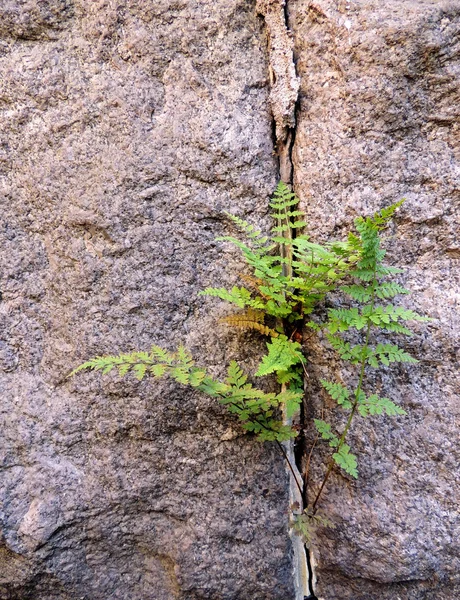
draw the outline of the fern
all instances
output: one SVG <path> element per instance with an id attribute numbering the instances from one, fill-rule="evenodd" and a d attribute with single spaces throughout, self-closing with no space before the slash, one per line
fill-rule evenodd
<path id="1" fill-rule="evenodd" d="M 291 526 L 294 532 L 295 532 L 300 536 L 307 547 L 310 547 L 312 540 L 312 533 L 319 527 L 335 529 L 335 525 L 326 517 L 318 513 L 313 513 L 310 508 L 306 508 L 299 514 L 295 511 L 299 510 L 294 505 L 293 510 L 293 517 L 291 520 Z"/>
<path id="2" fill-rule="evenodd" d="M 330 425 L 324 421 L 314 420 L 320 436 L 336 449 L 329 462 L 321 485 L 311 508 L 314 515 L 323 490 L 335 464 L 354 478 L 358 477 L 357 460 L 346 440 L 356 412 L 363 417 L 383 415 L 391 416 L 406 415 L 405 411 L 389 399 L 373 394 L 367 396 L 364 392 L 366 367 L 388 366 L 392 363 L 414 363 L 418 362 L 409 353 L 395 344 L 371 343 L 373 330 L 393 332 L 403 335 L 410 335 L 410 330 L 400 322 L 429 320 L 410 310 L 391 304 L 379 305 L 376 300 L 393 298 L 399 294 L 407 294 L 408 290 L 387 278 L 402 271 L 382 264 L 386 253 L 381 247 L 380 233 L 401 204 L 400 202 L 378 212 L 372 217 L 356 219 L 355 223 L 358 235 L 349 235 L 349 247 L 360 251 L 360 257 L 350 275 L 355 281 L 340 288 L 343 292 L 362 305 L 329 309 L 326 325 L 326 337 L 332 347 L 339 355 L 341 359 L 358 366 L 358 382 L 353 392 L 338 382 L 322 381 L 323 386 L 327 392 L 341 407 L 349 412 L 342 434 L 338 436 L 332 434 Z M 363 344 L 353 344 L 344 337 L 351 331 L 364 333 Z"/>
<path id="3" fill-rule="evenodd" d="M 322 385 L 333 399 L 337 401 L 337 404 L 342 406 L 345 409 L 352 409 L 352 404 L 349 399 L 351 394 L 349 390 L 344 386 L 339 383 L 330 382 L 325 380 L 321 380 Z"/>
<path id="4" fill-rule="evenodd" d="M 301 401 L 303 393 L 287 390 L 278 394 L 265 392 L 247 383 L 247 376 L 234 360 L 230 364 L 225 382 L 216 380 L 208 375 L 205 369 L 196 367 L 191 354 L 181 345 L 175 353 L 170 353 L 154 345 L 151 352 L 136 352 L 114 356 L 100 356 L 82 364 L 70 374 L 72 376 L 83 370 L 100 370 L 104 373 L 109 373 L 113 368 L 117 368 L 120 375 L 124 376 L 130 372 L 139 380 L 150 374 L 157 378 L 168 376 L 182 385 L 188 385 L 218 399 L 220 403 L 227 406 L 230 412 L 236 415 L 240 420 L 244 429 L 256 433 L 259 440 L 280 442 L 293 438 L 297 433 L 290 427 L 286 426 L 274 415 L 284 406 L 289 414 L 293 414 Z"/>
<path id="5" fill-rule="evenodd" d="M 214 296 L 237 305 L 241 308 L 251 308 L 262 311 L 267 316 L 276 319 L 287 319 L 291 322 L 302 319 L 303 315 L 311 313 L 316 305 L 344 278 L 359 258 L 359 248 L 347 241 L 322 246 L 311 242 L 308 236 L 298 232 L 305 226 L 304 213 L 296 208 L 298 200 L 295 194 L 281 181 L 275 191 L 270 205 L 275 223 L 269 236 L 264 236 L 245 221 L 227 213 L 232 222 L 246 237 L 245 243 L 232 236 L 225 236 L 217 239 L 229 242 L 239 248 L 253 274 L 240 276 L 251 289 L 233 287 L 231 291 L 221 288 L 208 288 L 200 293 Z M 257 325 L 251 328 L 273 337 L 273 327 L 264 330 Z M 236 319 L 227 322 L 238 327 L 248 327 Z"/>
<path id="6" fill-rule="evenodd" d="M 350 453 L 350 448 L 347 444 L 343 443 L 339 443 L 337 450 L 333 455 L 333 459 L 337 465 L 343 469 L 347 473 L 351 475 L 355 478 L 358 478 L 357 461 L 356 456 Z"/>
<path id="7" fill-rule="evenodd" d="M 286 184 L 280 182 L 269 205 L 274 223 L 268 236 L 240 217 L 227 213 L 228 220 L 240 231 L 240 237 L 226 236 L 217 239 L 234 245 L 239 249 L 250 271 L 239 276 L 245 285 L 229 289 L 208 287 L 199 294 L 220 298 L 241 310 L 222 319 L 225 324 L 241 329 L 255 331 L 269 338 L 267 352 L 261 359 L 255 377 L 274 376 L 281 387 L 279 394 L 254 387 L 237 362 L 231 361 L 224 381 L 212 377 L 206 369 L 196 365 L 191 354 L 181 345 L 174 353 L 154 345 L 149 352 L 122 353 L 116 356 L 99 356 L 80 365 L 72 374 L 85 370 L 95 370 L 107 374 L 114 371 L 120 376 L 132 375 L 140 381 L 147 377 L 171 379 L 213 397 L 240 421 L 242 429 L 255 435 L 258 440 L 281 443 L 296 437 L 297 431 L 288 421 L 298 412 L 303 398 L 303 378 L 307 368 L 302 346 L 302 332 L 305 327 L 314 333 L 324 330 L 326 340 L 341 359 L 357 367 L 357 385 L 348 387 L 340 382 L 321 380 L 324 390 L 346 414 L 346 421 L 341 433 L 323 419 L 313 419 L 318 435 L 330 448 L 324 476 L 313 503 L 295 516 L 291 526 L 309 541 L 313 527 L 330 525 L 327 519 L 318 514 L 318 503 L 332 471 L 336 466 L 355 479 L 358 475 L 357 460 L 346 440 L 355 416 L 403 416 L 406 412 L 388 398 L 366 391 L 366 370 L 396 363 L 416 363 L 416 359 L 398 345 L 373 341 L 374 333 L 395 333 L 402 336 L 412 333 L 406 322 L 427 320 L 413 311 L 385 302 L 409 291 L 391 279 L 402 270 L 384 264 L 385 252 L 381 247 L 380 235 L 401 203 L 397 203 L 369 217 L 355 219 L 356 233 L 350 232 L 346 239 L 321 245 L 313 242 L 302 230 L 306 225 L 304 213 L 298 208 L 298 199 Z M 307 320 L 329 293 L 338 291 L 347 296 L 351 303 L 328 309 L 325 323 L 318 314 Z M 293 475 L 302 495 L 302 486 Z"/>
<path id="8" fill-rule="evenodd" d="M 339 445 L 339 441 L 338 437 L 331 432 L 331 425 L 322 420 L 314 419 L 314 423 L 316 428 L 322 439 L 328 441 L 330 446 L 335 448 Z"/>
<path id="9" fill-rule="evenodd" d="M 380 415 L 385 414 L 389 416 L 406 415 L 406 411 L 387 398 L 382 398 L 375 394 L 373 394 L 367 398 L 363 395 L 359 400 L 358 405 L 358 411 L 363 417 L 367 417 L 369 415 Z"/>
<path id="10" fill-rule="evenodd" d="M 222 318 L 220 321 L 228 325 L 239 328 L 249 330 L 255 330 L 266 336 L 273 337 L 277 337 L 281 334 L 264 324 L 265 318 L 265 313 L 262 311 L 249 308 L 243 312 L 227 316 Z"/>

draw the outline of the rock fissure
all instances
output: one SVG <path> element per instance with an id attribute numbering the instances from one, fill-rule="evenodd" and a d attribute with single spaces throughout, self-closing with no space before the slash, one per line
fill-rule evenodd
<path id="1" fill-rule="evenodd" d="M 300 82 L 296 72 L 293 35 L 289 27 L 289 8 L 286 0 L 258 0 L 256 6 L 257 11 L 264 19 L 267 31 L 268 39 L 270 86 L 270 105 L 274 124 L 276 151 L 279 162 L 280 179 L 289 185 L 293 185 L 293 159 L 292 155 L 295 139 Z M 292 539 L 294 550 L 294 575 L 296 590 L 296 600 L 315 600 L 313 585 L 314 581 L 313 561 L 309 550 L 294 533 Z M 297 502 L 302 508 L 306 507 L 306 491 L 305 486 L 300 494 L 297 481 L 301 481 L 304 486 L 301 474 L 302 453 L 291 444 L 286 449 L 285 458 L 289 461 L 290 495 L 292 503 Z M 296 419 L 301 427 L 303 426 L 304 411 L 301 411 Z"/>

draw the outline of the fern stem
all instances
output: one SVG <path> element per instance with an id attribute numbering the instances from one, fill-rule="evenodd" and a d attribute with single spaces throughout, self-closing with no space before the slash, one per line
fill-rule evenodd
<path id="1" fill-rule="evenodd" d="M 283 456 L 290 470 L 301 495 L 303 498 L 303 488 L 300 484 L 297 478 L 293 467 L 287 455 L 287 454 L 282 445 L 277 439 L 275 441 Z M 270 428 L 257 419 L 253 417 L 253 421 L 257 423 L 267 431 L 275 431 Z M 229 404 L 241 410 L 242 408 L 238 404 L 231 402 Z"/>
<path id="2" fill-rule="evenodd" d="M 365 341 L 363 348 L 360 369 L 360 374 L 358 384 L 355 392 L 355 396 L 351 411 L 344 429 L 337 446 L 336 450 L 337 454 L 343 446 L 358 406 L 360 396 L 364 379 L 366 362 L 367 362 L 367 350 L 369 345 L 371 325 L 371 321 L 369 320 L 367 325 Z M 317 506 L 327 482 L 335 464 L 333 457 L 331 457 L 329 461 L 327 470 L 319 490 L 312 505 L 312 511 L 313 515 L 316 514 Z M 372 285 L 371 307 L 373 311 L 375 302 L 376 276 L 376 263 L 374 266 Z"/>
<path id="3" fill-rule="evenodd" d="M 303 488 L 304 487 L 300 485 L 295 473 L 294 469 L 287 455 L 287 454 L 282 445 L 278 440 L 275 440 L 286 461 L 289 468 L 291 472 L 301 496 L 303 498 L 304 493 Z"/>

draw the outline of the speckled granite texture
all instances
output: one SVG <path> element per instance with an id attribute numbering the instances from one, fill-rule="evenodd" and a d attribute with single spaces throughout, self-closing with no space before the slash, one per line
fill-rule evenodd
<path id="1" fill-rule="evenodd" d="M 238 336 L 215 323 L 225 309 L 214 299 L 196 298 L 200 288 L 233 282 L 241 268 L 238 254 L 215 243 L 215 235 L 234 232 L 223 211 L 230 209 L 264 223 L 268 198 L 277 180 L 268 100 L 268 69 L 263 24 L 252 1 L 240 0 L 10 1 L 0 2 L 0 237 L 1 273 L 0 334 L 1 459 L 0 480 L 0 599 L 62 600 L 285 599 L 292 595 L 290 544 L 287 532 L 287 490 L 284 466 L 275 448 L 243 437 L 233 421 L 216 403 L 171 383 L 153 384 L 83 375 L 71 381 L 65 378 L 71 368 L 95 354 L 149 347 L 154 341 L 171 349 L 182 341 L 218 375 L 234 357 L 251 370 L 258 351 L 255 336 L 243 351 Z"/>
<path id="2" fill-rule="evenodd" d="M 414 293 L 401 299 L 401 303 L 433 318 L 432 324 L 416 326 L 417 335 L 407 341 L 401 340 L 421 364 L 384 369 L 371 384 L 403 405 L 409 414 L 406 418 L 365 420 L 354 427 L 350 442 L 359 455 L 360 479 L 355 484 L 336 474 L 324 497 L 323 508 L 339 527 L 321 532 L 313 550 L 318 563 L 316 595 L 327 600 L 453 600 L 460 597 L 459 434 L 459 361 L 460 155 L 460 2 L 350 0 L 350 2 L 289 0 L 290 24 L 294 33 L 298 72 L 301 78 L 300 105 L 293 158 L 296 188 L 315 234 L 325 239 L 344 231 L 358 214 L 368 214 L 403 197 L 407 199 L 387 236 L 388 261 L 406 270 L 401 279 Z M 315 346 L 310 346 L 311 374 L 348 376 L 346 371 Z M 318 415 L 323 407 L 329 416 L 332 407 L 312 379 L 310 418 Z M 321 452 L 314 459 L 308 494 L 314 496 L 321 473 Z"/>
<path id="3" fill-rule="evenodd" d="M 94 354 L 148 347 L 153 341 L 172 349 L 182 341 L 218 375 L 233 357 L 250 371 L 262 346 L 255 336 L 241 337 L 215 323 L 226 309 L 214 299 L 196 296 L 205 286 L 234 284 L 241 267 L 238 253 L 213 241 L 216 235 L 234 232 L 224 213 L 227 209 L 267 227 L 267 201 L 279 174 L 273 150 L 276 127 L 270 114 L 269 58 L 279 60 L 277 40 L 268 46 L 262 15 L 270 15 L 270 0 L 1 0 L 0 13 L 0 600 L 293 600 L 291 549 L 287 532 L 287 477 L 275 447 L 255 444 L 215 402 L 170 383 L 152 384 L 87 374 L 68 381 L 69 370 Z M 415 292 L 403 303 L 434 318 L 405 343 L 421 364 L 385 371 L 372 382 L 409 410 L 406 419 L 366 421 L 355 426 L 350 440 L 359 455 L 360 479 L 356 482 L 334 475 L 324 496 L 323 509 L 338 527 L 319 531 L 314 544 L 318 598 L 325 600 L 457 600 L 460 596 L 458 308 L 459 289 L 460 5 L 459 0 L 289 0 L 285 11 L 292 34 L 300 89 L 292 162 L 295 186 L 315 235 L 322 239 L 340 236 L 355 218 L 403 197 L 407 199 L 388 235 L 389 260 L 407 269 L 401 280 Z M 312 439 L 312 417 L 332 408 L 317 386 L 320 376 L 346 374 L 334 358 L 311 338 L 306 345 L 310 374 L 305 416 L 306 438 Z M 308 495 L 318 488 L 322 471 L 322 449 L 313 458 Z M 273 101 L 283 101 L 275 73 L 293 73 L 280 58 L 284 71 L 272 67 Z M 292 110 L 296 79 L 284 99 Z M 281 21 L 277 2 L 271 26 Z"/>

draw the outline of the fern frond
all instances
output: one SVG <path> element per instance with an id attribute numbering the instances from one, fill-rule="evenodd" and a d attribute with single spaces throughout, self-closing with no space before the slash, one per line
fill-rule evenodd
<path id="1" fill-rule="evenodd" d="M 228 375 L 226 381 L 227 385 L 237 388 L 241 388 L 247 381 L 247 377 L 239 366 L 235 361 L 231 361 L 228 370 Z"/>
<path id="2" fill-rule="evenodd" d="M 280 211 L 285 209 L 288 206 L 292 206 L 298 204 L 298 199 L 296 196 L 284 182 L 280 181 L 277 186 L 271 199 L 270 206 Z"/>
<path id="3" fill-rule="evenodd" d="M 408 294 L 409 290 L 398 284 L 393 282 L 384 282 L 374 287 L 376 288 L 374 290 L 372 285 L 367 287 L 357 284 L 348 286 L 342 286 L 341 290 L 351 296 L 355 300 L 362 302 L 367 302 L 372 298 L 373 292 L 378 299 L 388 299 L 400 294 Z"/>
<path id="4" fill-rule="evenodd" d="M 337 465 L 341 467 L 345 472 L 351 475 L 355 478 L 358 478 L 357 461 L 356 456 L 350 453 L 350 447 L 346 444 L 342 444 L 336 453 L 333 454 L 333 458 Z"/>
<path id="5" fill-rule="evenodd" d="M 333 399 L 337 401 L 337 404 L 341 405 L 345 409 L 352 409 L 352 404 L 350 401 L 350 391 L 344 386 L 338 383 L 334 382 L 330 382 L 326 380 L 322 379 L 321 383 L 324 388 Z"/>
<path id="6" fill-rule="evenodd" d="M 250 240 L 252 245 L 257 248 L 265 246 L 269 240 L 268 236 L 263 235 L 260 231 L 255 229 L 253 225 L 235 215 L 228 212 L 224 212 L 240 230 L 245 233 Z"/>
<path id="7" fill-rule="evenodd" d="M 406 411 L 387 398 L 382 398 L 375 394 L 371 395 L 372 396 L 361 398 L 358 406 L 358 410 L 362 417 L 366 417 L 369 415 L 380 415 L 385 414 L 389 416 L 406 415 Z"/>
<path id="8" fill-rule="evenodd" d="M 377 367 L 380 363 L 386 366 L 393 362 L 406 363 L 418 363 L 418 361 L 407 352 L 396 345 L 390 344 L 379 344 L 373 349 L 368 350 L 372 350 L 367 359 L 368 363 L 373 367 Z"/>
<path id="9" fill-rule="evenodd" d="M 230 326 L 248 330 L 255 330 L 266 336 L 274 337 L 278 337 L 279 333 L 265 325 L 264 324 L 264 319 L 265 315 L 263 311 L 256 311 L 252 309 L 247 309 L 245 312 L 226 316 L 219 320 Z"/>
<path id="10" fill-rule="evenodd" d="M 162 348 L 156 345 L 152 345 L 150 352 L 153 359 L 156 359 L 162 363 L 167 365 L 171 365 L 174 359 L 174 355 L 168 352 Z"/>
<path id="11" fill-rule="evenodd" d="M 248 306 L 255 309 L 263 309 L 265 305 L 261 298 L 253 298 L 250 291 L 243 287 L 238 288 L 235 285 L 230 291 L 225 288 L 207 288 L 199 293 L 199 295 L 208 295 L 218 297 L 236 305 L 241 308 L 244 308 Z"/>
<path id="12" fill-rule="evenodd" d="M 349 361 L 353 364 L 359 364 L 364 357 L 367 359 L 373 355 L 372 350 L 363 345 L 353 345 L 338 336 L 328 333 L 326 336 L 333 349 L 338 353 L 343 360 Z"/>
<path id="13" fill-rule="evenodd" d="M 318 419 L 314 419 L 314 423 L 316 428 L 322 439 L 328 441 L 330 447 L 338 447 L 339 443 L 339 440 L 337 436 L 331 432 L 331 425 L 322 420 Z"/>
<path id="14" fill-rule="evenodd" d="M 286 415 L 288 419 L 292 418 L 293 416 L 298 410 L 303 398 L 303 393 L 300 391 L 296 391 L 288 389 L 278 394 L 276 398 L 280 405 L 284 405 L 286 410 Z"/>
<path id="15" fill-rule="evenodd" d="M 259 366 L 256 376 L 262 376 L 279 371 L 287 371 L 293 366 L 302 362 L 303 358 L 301 351 L 301 344 L 292 341 L 283 335 L 273 339 L 267 343 L 268 354 L 264 356 Z"/>

